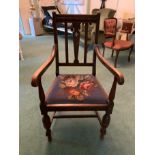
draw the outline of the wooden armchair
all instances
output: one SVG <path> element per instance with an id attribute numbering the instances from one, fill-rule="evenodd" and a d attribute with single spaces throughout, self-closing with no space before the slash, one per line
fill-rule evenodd
<path id="1" fill-rule="evenodd" d="M 43 116 L 42 120 L 44 128 L 46 129 L 46 135 L 49 141 L 52 140 L 50 127 L 53 119 L 58 118 L 76 118 L 93 117 L 97 117 L 101 126 L 100 134 L 102 138 L 105 134 L 110 121 L 110 116 L 112 113 L 117 83 L 121 85 L 124 83 L 124 77 L 120 72 L 107 62 L 100 52 L 99 48 L 96 44 L 98 39 L 99 18 L 100 18 L 99 14 L 95 15 L 65 15 L 53 13 L 54 39 L 54 44 L 51 55 L 49 57 L 37 71 L 33 74 L 31 83 L 33 87 L 38 87 L 40 102 L 40 109 Z M 96 56 L 102 64 L 113 74 L 114 78 L 109 96 L 106 92 L 102 87 L 96 77 Z M 49 90 L 45 95 L 43 88 L 41 80 L 44 73 L 55 59 L 56 65 L 56 77 L 53 83 L 49 88 Z M 88 62 L 87 53 L 87 40 L 88 24 L 93 22 L 96 26 L 96 34 L 93 54 L 93 58 L 92 62 Z M 65 45 L 65 58 L 63 62 L 59 61 L 60 55 L 63 54 L 59 52 L 59 44 L 57 28 L 57 23 L 64 23 L 65 27 L 65 35 L 64 39 Z M 71 66 L 90 67 L 92 68 L 92 74 L 60 74 L 59 69 L 61 67 L 67 67 Z M 73 27 L 73 34 L 74 60 L 69 62 L 68 40 L 67 23 L 72 23 Z M 79 31 L 81 23 L 85 24 L 85 44 L 84 51 L 83 62 L 79 61 L 79 47 L 80 33 Z M 55 113 L 58 111 L 95 111 L 94 115 L 59 115 Z M 105 111 L 105 114 L 102 119 L 100 117 L 97 111 Z M 50 112 L 54 112 L 51 119 L 48 114 Z"/>
<path id="2" fill-rule="evenodd" d="M 121 31 L 122 33 L 126 33 L 126 38 L 125 40 L 121 40 L 121 37 L 118 38 L 120 39 L 116 39 L 117 27 L 117 19 L 115 18 L 108 18 L 104 20 L 104 30 L 105 38 L 111 38 L 112 36 L 112 40 L 105 41 L 102 43 L 103 49 L 103 56 L 104 54 L 105 48 L 109 48 L 112 49 L 112 53 L 111 57 L 113 57 L 114 50 L 115 52 L 116 50 L 116 55 L 115 59 L 114 66 L 117 67 L 117 64 L 118 56 L 121 50 L 122 51 L 130 49 L 128 59 L 128 63 L 130 60 L 131 52 L 132 52 L 134 45 L 134 43 L 130 40 L 128 39 L 128 35 L 130 32 L 126 29 L 122 29 Z"/>

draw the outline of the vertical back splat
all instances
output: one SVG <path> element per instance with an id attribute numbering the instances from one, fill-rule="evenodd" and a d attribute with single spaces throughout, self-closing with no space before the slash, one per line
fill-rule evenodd
<path id="1" fill-rule="evenodd" d="M 80 28 L 80 23 L 78 22 L 74 23 L 73 24 L 73 38 L 74 50 L 74 54 L 75 58 L 74 63 L 79 63 L 78 56 L 79 48 L 80 34 L 80 30 L 79 32 Z"/>
<path id="2" fill-rule="evenodd" d="M 88 33 L 88 23 L 85 23 L 85 39 L 84 52 L 84 63 L 88 62 L 87 61 L 87 47 L 88 49 L 87 45 Z"/>
<path id="3" fill-rule="evenodd" d="M 69 61 L 68 56 L 68 36 L 67 27 L 67 23 L 65 21 L 65 50 L 66 54 L 65 52 L 66 56 L 66 63 L 70 62 Z"/>

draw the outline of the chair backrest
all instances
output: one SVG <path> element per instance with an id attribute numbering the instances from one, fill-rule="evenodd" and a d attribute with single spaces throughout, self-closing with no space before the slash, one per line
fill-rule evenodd
<path id="1" fill-rule="evenodd" d="M 88 38 L 88 26 L 89 24 L 93 24 L 96 25 L 95 38 L 95 44 L 99 43 L 98 42 L 98 38 L 99 24 L 100 15 L 99 14 L 93 15 L 81 15 L 63 14 L 56 14 L 54 11 L 53 15 L 53 19 L 54 35 L 54 41 L 56 48 L 56 75 L 59 75 L 59 67 L 62 66 L 88 66 L 92 67 L 92 74 L 95 75 L 96 73 L 96 55 L 94 51 L 93 53 L 93 57 L 92 62 L 88 62 L 87 60 L 88 46 L 87 42 Z M 60 25 L 60 23 L 64 25 L 64 41 L 65 49 L 64 47 L 65 54 L 65 58 L 62 63 L 59 61 L 59 57 L 63 57 L 60 55 L 63 53 L 59 52 L 58 46 L 59 45 L 58 34 L 58 25 Z M 84 58 L 83 62 L 80 62 L 79 59 L 79 50 L 80 32 L 80 26 L 82 23 L 85 27 L 84 49 L 84 54 L 83 58 Z M 73 61 L 69 61 L 69 56 L 68 39 L 70 34 L 68 34 L 68 29 L 70 29 L 72 33 L 73 41 L 74 60 Z"/>
<path id="2" fill-rule="evenodd" d="M 116 37 L 117 27 L 117 19 L 115 18 L 106 18 L 104 21 L 104 31 L 105 37 L 114 37 L 115 38 Z"/>

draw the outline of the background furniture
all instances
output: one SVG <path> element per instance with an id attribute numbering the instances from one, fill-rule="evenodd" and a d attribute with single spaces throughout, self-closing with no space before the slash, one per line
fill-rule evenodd
<path id="1" fill-rule="evenodd" d="M 76 118 L 93 117 L 97 117 L 101 126 L 100 134 L 102 138 L 106 133 L 106 129 L 110 122 L 110 116 L 112 113 L 117 83 L 122 85 L 124 82 L 124 77 L 120 72 L 107 62 L 100 52 L 99 48 L 96 46 L 92 54 L 93 58 L 91 62 L 89 61 L 87 56 L 88 50 L 87 42 L 88 24 L 93 22 L 96 26 L 95 41 L 94 45 L 98 43 L 98 38 L 99 22 L 100 14 L 92 15 L 65 15 L 53 13 L 54 40 L 54 44 L 51 55 L 49 57 L 37 71 L 33 74 L 31 83 L 33 87 L 38 87 L 39 93 L 41 114 L 43 115 L 43 119 L 42 119 L 44 127 L 46 130 L 46 135 L 51 142 L 51 132 L 50 127 L 54 118 Z M 96 75 L 96 56 L 102 64 L 111 72 L 114 77 L 114 79 L 109 95 L 105 91 L 97 80 Z M 53 83 L 49 88 L 49 90 L 45 95 L 42 84 L 41 80 L 44 73 L 55 59 L 56 65 L 56 77 Z M 74 74 L 70 72 L 69 74 L 60 74 L 60 67 L 69 67 L 73 67 L 77 66 L 84 67 L 92 67 L 92 74 Z M 65 44 L 64 53 L 58 49 L 60 48 L 57 30 L 57 23 L 65 23 L 65 33 L 64 40 Z M 85 27 L 85 36 L 84 53 L 82 61 L 79 58 L 80 24 L 83 23 Z M 58 111 L 95 111 L 95 115 L 59 115 L 55 113 Z M 73 27 L 73 51 L 69 51 L 68 44 L 68 35 L 67 30 L 68 28 L 67 23 L 72 23 Z M 97 111 L 106 111 L 102 119 L 101 119 Z M 69 56 L 70 52 L 74 53 L 74 57 L 70 61 Z M 54 112 L 51 120 L 48 114 L 50 112 Z M 64 58 L 63 61 L 59 59 Z M 64 57 L 61 55 L 64 54 Z"/>
<path id="2" fill-rule="evenodd" d="M 128 19 L 122 19 L 122 25 L 120 31 L 119 37 L 121 40 L 125 40 L 130 37 L 131 39 L 131 37 L 135 32 L 135 19 L 134 18 L 130 18 Z M 128 33 L 124 33 L 124 30 L 126 32 L 127 30 Z"/>
<path id="3" fill-rule="evenodd" d="M 122 51 L 130 49 L 128 59 L 128 63 L 130 60 L 131 52 L 132 52 L 134 45 L 133 41 L 129 40 L 128 39 L 128 35 L 129 31 L 125 26 L 125 30 L 121 30 L 122 33 L 126 33 L 127 35 L 126 34 L 126 38 L 125 40 L 121 40 L 121 37 L 118 38 L 120 39 L 116 39 L 117 27 L 117 19 L 115 18 L 108 18 L 104 20 L 104 29 L 105 37 L 108 38 L 112 36 L 113 36 L 112 40 L 110 40 L 103 42 L 103 54 L 104 56 L 105 47 L 107 48 L 111 48 L 112 50 L 112 55 L 111 55 L 113 58 L 113 54 L 115 50 L 116 52 L 116 56 L 114 64 L 115 68 L 117 65 L 117 63 L 119 52 Z"/>
<path id="4" fill-rule="evenodd" d="M 61 14 L 61 13 L 57 6 L 41 6 L 42 12 L 44 16 L 43 20 L 42 21 L 42 25 L 45 31 L 47 32 L 52 31 L 53 27 L 53 26 L 52 12 L 54 11 L 60 14 Z"/>
<path id="5" fill-rule="evenodd" d="M 109 8 L 104 8 L 102 9 L 94 9 L 92 10 L 92 14 L 96 14 L 99 13 L 100 15 L 99 31 L 98 38 L 98 43 L 101 44 L 103 44 L 101 43 L 105 40 L 104 33 L 104 19 L 109 18 L 115 17 L 114 16 L 116 12 L 117 11 Z M 92 23 L 92 25 L 89 25 L 88 30 L 88 42 L 90 43 L 94 43 L 95 41 L 95 27 Z M 84 29 L 85 29 L 83 25 L 81 25 L 80 34 L 82 37 L 83 38 L 84 38 L 84 33 L 85 35 Z M 83 39 L 81 40 L 83 43 Z"/>

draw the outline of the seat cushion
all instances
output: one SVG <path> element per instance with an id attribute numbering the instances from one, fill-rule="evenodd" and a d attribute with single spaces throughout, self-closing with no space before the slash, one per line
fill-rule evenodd
<path id="1" fill-rule="evenodd" d="M 69 75 L 61 75 L 57 76 L 51 87 L 48 92 L 46 96 L 46 100 L 47 104 L 64 104 L 66 103 L 71 104 L 75 103 L 94 104 L 107 104 L 108 102 L 108 96 L 97 80 L 93 75 L 71 75 L 67 74 Z"/>
<path id="2" fill-rule="evenodd" d="M 114 45 L 113 47 L 112 46 L 112 41 L 108 41 L 104 42 L 104 46 L 109 48 L 114 48 L 112 49 L 117 50 L 124 50 L 130 48 L 132 46 L 133 46 L 134 43 L 132 41 L 122 40 L 115 40 Z"/>

